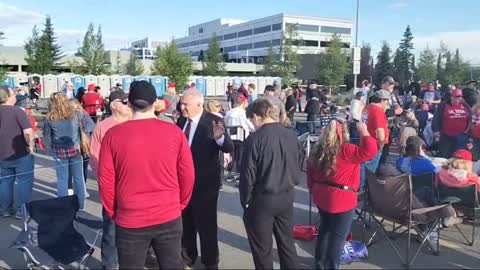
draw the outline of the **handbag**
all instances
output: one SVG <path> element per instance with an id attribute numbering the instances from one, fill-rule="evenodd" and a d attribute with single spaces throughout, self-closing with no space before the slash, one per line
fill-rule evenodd
<path id="1" fill-rule="evenodd" d="M 80 141 L 80 150 L 82 155 L 88 155 L 90 152 L 90 139 L 86 133 L 85 133 L 83 125 L 81 122 L 80 118 L 78 118 L 79 129 Z"/>
<path id="2" fill-rule="evenodd" d="M 295 225 L 293 231 L 294 238 L 299 240 L 310 241 L 314 239 L 318 234 L 318 230 L 315 226 L 311 225 Z"/>

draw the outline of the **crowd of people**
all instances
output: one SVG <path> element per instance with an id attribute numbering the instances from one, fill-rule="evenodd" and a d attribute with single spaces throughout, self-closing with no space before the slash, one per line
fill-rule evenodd
<path id="1" fill-rule="evenodd" d="M 190 85 L 178 96 L 175 84 L 170 83 L 164 97 L 158 97 L 152 84 L 145 81 L 133 81 L 127 94 L 118 84 L 105 99 L 94 84 L 76 91 L 70 82 L 50 97 L 50 106 L 42 128 L 44 147 L 56 162 L 57 196 L 69 196 L 70 181 L 81 211 L 85 208 L 88 165 L 98 180 L 99 192 L 102 204 L 103 232 L 101 247 L 103 268 L 140 269 L 150 260 L 162 269 L 182 269 L 193 266 L 198 258 L 207 269 L 218 269 L 220 258 L 218 243 L 217 205 L 225 171 L 237 173 L 240 202 L 243 209 L 243 219 L 256 269 L 273 269 L 273 235 L 276 243 L 282 269 L 297 269 L 296 250 L 293 243 L 293 212 L 296 186 L 305 171 L 307 176 L 307 185 L 319 210 L 320 222 L 315 255 L 315 268 L 320 269 L 339 269 L 341 252 L 355 215 L 358 193 L 364 190 L 366 170 L 376 172 L 379 176 L 405 173 L 415 175 L 431 171 L 443 185 L 458 187 L 480 182 L 477 173 L 480 142 L 480 100 L 472 106 L 464 102 L 462 89 L 454 87 L 443 94 L 432 84 L 416 95 L 408 92 L 402 101 L 397 94 L 398 83 L 390 76 L 384 78 L 380 90 L 370 89 L 370 83 L 365 80 L 347 108 L 339 109 L 329 104 L 327 95 L 313 81 L 309 82 L 305 95 L 307 103 L 302 107 L 302 90 L 298 84 L 281 87 L 276 83 L 265 87 L 263 97 L 256 96 L 256 85 L 227 86 L 227 104 L 215 99 L 207 101 L 194 85 Z M 17 93 L 7 87 L 0 87 L 0 143 L 6 147 L 0 148 L 0 208 L 3 217 L 23 217 L 21 205 L 31 200 L 34 174 L 35 125 L 18 103 Z M 319 140 L 308 158 L 297 137 L 295 112 L 307 113 L 308 132 L 319 134 Z M 393 169 L 386 161 L 393 146 L 398 146 L 400 155 Z M 418 197 L 426 204 L 433 204 L 432 200 L 419 193 Z"/>

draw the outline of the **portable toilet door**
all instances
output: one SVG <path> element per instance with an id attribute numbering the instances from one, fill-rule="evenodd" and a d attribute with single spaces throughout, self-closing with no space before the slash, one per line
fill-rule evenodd
<path id="1" fill-rule="evenodd" d="M 74 92 L 76 96 L 77 93 L 79 88 L 82 87 L 86 89 L 86 86 L 84 77 L 80 75 L 73 75 L 71 78 L 72 83 L 74 87 Z"/>
<path id="2" fill-rule="evenodd" d="M 268 85 L 273 85 L 273 81 L 274 81 L 272 77 L 265 77 L 265 84 Z"/>
<path id="3" fill-rule="evenodd" d="M 70 82 L 71 80 L 72 75 L 67 73 L 65 73 L 57 75 L 57 85 L 58 89 L 55 91 L 59 91 L 63 90 L 66 82 Z"/>
<path id="4" fill-rule="evenodd" d="M 265 77 L 258 77 L 257 80 L 258 84 L 256 85 L 257 93 L 262 94 L 264 93 L 265 88 L 267 84 L 266 79 Z"/>
<path id="5" fill-rule="evenodd" d="M 12 75 L 7 75 L 5 80 L 4 83 L 7 86 L 11 88 L 14 88 L 14 76 Z"/>
<path id="6" fill-rule="evenodd" d="M 233 78 L 231 77 L 224 77 L 224 88 L 226 93 L 227 87 L 229 84 L 233 86 Z"/>
<path id="7" fill-rule="evenodd" d="M 20 73 L 13 75 L 14 81 L 14 87 L 20 87 L 20 85 L 24 83 L 28 83 L 28 76 L 24 74 Z"/>
<path id="8" fill-rule="evenodd" d="M 111 75 L 110 78 L 110 84 L 112 88 L 115 87 L 116 87 L 117 83 L 121 83 L 123 87 L 122 78 L 120 75 Z"/>
<path id="9" fill-rule="evenodd" d="M 57 77 L 56 76 L 51 74 L 48 74 L 43 76 L 42 89 L 42 96 L 45 98 L 49 98 L 53 93 L 58 92 L 59 89 Z M 62 82 L 62 86 L 64 83 L 65 82 Z"/>
<path id="10" fill-rule="evenodd" d="M 150 82 L 154 87 L 155 88 L 157 97 L 161 97 L 164 95 L 166 88 L 166 80 L 164 77 L 160 76 L 154 76 L 150 77 Z"/>
<path id="11" fill-rule="evenodd" d="M 201 95 L 206 96 L 206 79 L 204 78 L 197 78 L 195 82 L 197 90 L 198 90 L 203 94 Z"/>
<path id="12" fill-rule="evenodd" d="M 124 91 L 124 92 L 128 93 L 129 92 L 130 84 L 132 83 L 133 79 L 133 77 L 128 75 L 122 77 L 122 84 Z"/>
<path id="13" fill-rule="evenodd" d="M 216 92 L 215 87 L 216 89 L 215 77 L 213 77 L 209 76 L 205 78 L 206 80 L 206 95 L 209 96 L 215 96 Z"/>
<path id="14" fill-rule="evenodd" d="M 111 87 L 110 81 L 110 77 L 106 75 L 100 75 L 98 76 L 97 77 L 97 84 L 100 88 L 100 94 L 104 97 L 108 97 Z"/>
<path id="15" fill-rule="evenodd" d="M 215 79 L 215 96 L 224 96 L 226 93 L 225 81 L 224 77 L 214 77 Z"/>
<path id="16" fill-rule="evenodd" d="M 138 76 L 134 77 L 134 80 L 137 81 L 145 81 L 150 82 L 149 78 L 146 76 Z"/>
<path id="17" fill-rule="evenodd" d="M 85 78 L 85 84 L 88 88 L 88 85 L 92 84 L 96 86 L 98 86 L 98 84 L 97 77 L 94 75 L 87 75 L 83 78 Z"/>

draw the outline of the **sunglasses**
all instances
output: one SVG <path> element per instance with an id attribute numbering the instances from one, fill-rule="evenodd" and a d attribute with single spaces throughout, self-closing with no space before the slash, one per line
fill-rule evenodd
<path id="1" fill-rule="evenodd" d="M 120 102 L 124 105 L 127 105 L 128 104 L 128 100 L 121 100 L 117 99 L 117 100 L 112 101 L 115 102 Z"/>

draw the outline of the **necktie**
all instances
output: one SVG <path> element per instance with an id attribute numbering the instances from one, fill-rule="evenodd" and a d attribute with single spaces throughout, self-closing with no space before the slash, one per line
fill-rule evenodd
<path id="1" fill-rule="evenodd" d="M 187 141 L 189 140 L 191 125 L 192 120 L 191 119 L 187 119 L 187 125 L 184 132 L 186 137 L 187 137 Z"/>

